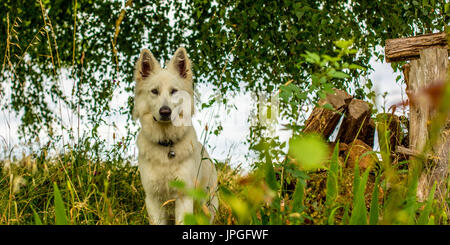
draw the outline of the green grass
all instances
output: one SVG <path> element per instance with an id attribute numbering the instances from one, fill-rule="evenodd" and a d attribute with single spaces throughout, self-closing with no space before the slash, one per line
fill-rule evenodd
<path id="1" fill-rule="evenodd" d="M 56 159 L 40 160 L 40 158 L 28 159 L 28 164 L 35 166 L 35 171 L 30 167 L 23 166 L 23 161 L 11 164 L 10 168 L 2 167 L 0 182 L 0 224 L 131 224 L 148 224 L 147 216 L 144 206 L 144 196 L 137 167 L 129 164 L 123 164 L 108 162 L 93 162 L 81 156 L 69 154 Z M 14 185 L 19 185 L 18 178 L 23 180 L 20 189 Z"/>
<path id="2" fill-rule="evenodd" d="M 283 188 L 277 169 L 271 168 L 268 163 L 260 169 L 256 169 L 245 175 L 223 163 L 217 163 L 220 188 L 220 209 L 213 224 L 407 224 L 448 224 L 443 207 L 433 199 L 435 186 L 425 203 L 419 203 L 414 196 L 414 181 L 410 187 L 406 177 L 390 190 L 384 189 L 386 179 L 382 174 L 375 176 L 375 171 L 366 171 L 360 176 L 358 168 L 352 169 L 342 168 L 337 161 L 337 151 L 335 150 L 328 170 L 319 170 L 307 172 L 307 178 L 298 177 L 291 181 L 295 189 Z M 88 224 L 92 225 L 127 224 L 148 224 L 144 201 L 144 194 L 140 181 L 138 168 L 128 163 L 102 162 L 92 162 L 85 157 L 72 153 L 53 159 L 25 158 L 7 168 L 1 163 L 0 194 L 0 224 Z M 200 207 L 196 214 L 186 216 L 185 221 L 190 224 L 207 224 L 208 220 Z M 283 182 L 288 182 L 292 175 L 287 170 Z M 199 192 L 193 198 L 204 198 Z M 269 177 L 270 184 L 265 181 Z M 192 194 L 192 190 L 185 190 Z"/>
<path id="3" fill-rule="evenodd" d="M 418 202 L 415 196 L 416 181 L 410 181 L 407 174 L 400 171 L 394 171 L 397 176 L 391 184 L 387 184 L 388 179 L 381 169 L 365 170 L 360 177 L 360 168 L 351 169 L 343 167 L 339 161 L 337 145 L 327 167 L 309 171 L 301 171 L 285 162 L 283 176 L 278 168 L 273 168 L 270 161 L 244 175 L 238 169 L 234 169 L 223 163 L 215 163 L 218 170 L 220 205 L 214 224 L 387 224 L 448 224 L 444 205 L 434 199 L 435 186 L 424 203 Z M 87 155 L 70 152 L 56 158 L 26 157 L 6 168 L 4 162 L 0 166 L 0 224 L 70 224 L 75 225 L 148 224 L 143 191 L 137 166 L 126 163 L 100 161 L 92 162 Z M 185 216 L 185 222 L 189 224 L 208 224 L 208 220 L 200 207 L 195 214 Z M 196 199 L 205 199 L 204 195 L 196 190 L 183 190 Z"/>

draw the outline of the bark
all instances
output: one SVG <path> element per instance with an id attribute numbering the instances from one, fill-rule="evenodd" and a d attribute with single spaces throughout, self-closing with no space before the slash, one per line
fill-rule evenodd
<path id="1" fill-rule="evenodd" d="M 411 65 L 409 75 L 409 89 L 408 93 L 410 102 L 410 128 L 409 133 L 410 145 L 409 149 L 427 154 L 430 152 L 424 152 L 425 146 L 429 139 L 429 122 L 433 119 L 432 98 L 429 96 L 421 96 L 426 87 L 429 87 L 438 81 L 445 80 L 448 64 L 448 50 L 441 48 L 429 48 L 420 51 L 420 59 L 411 61 Z M 436 195 L 441 197 L 445 193 L 448 170 L 448 153 L 450 146 L 450 133 L 445 130 L 441 132 L 437 145 L 432 146 L 433 164 L 425 160 L 425 168 L 420 176 L 418 188 L 418 198 L 422 201 L 426 199 L 431 188 L 436 181 L 437 183 L 437 190 Z"/>
<path id="2" fill-rule="evenodd" d="M 348 144 L 352 143 L 356 138 L 367 141 L 368 136 L 372 130 L 370 130 L 371 118 L 371 109 L 368 103 L 364 101 L 356 99 L 353 99 L 350 103 L 344 119 L 339 130 L 337 138 L 342 142 Z M 372 145 L 373 143 L 368 142 Z"/>
<path id="3" fill-rule="evenodd" d="M 322 99 L 317 103 L 320 105 L 315 108 L 305 123 L 304 133 L 308 133 L 315 132 L 321 134 L 326 140 L 332 134 L 338 123 L 342 113 L 346 111 L 348 105 L 352 99 L 352 96 L 342 90 L 334 89 L 335 93 L 327 95 L 326 99 Z M 331 105 L 336 111 L 329 110 L 322 107 L 327 103 Z"/>
<path id="4" fill-rule="evenodd" d="M 432 47 L 439 47 L 447 50 L 448 53 L 448 47 L 446 33 L 442 32 L 440 33 L 436 33 L 417 36 L 406 38 L 388 39 L 385 43 L 385 52 L 386 62 L 391 62 L 409 60 L 416 59 L 420 58 L 420 50 Z"/>

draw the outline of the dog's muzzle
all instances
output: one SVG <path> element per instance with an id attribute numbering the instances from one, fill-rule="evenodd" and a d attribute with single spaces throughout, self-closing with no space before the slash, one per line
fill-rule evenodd
<path id="1" fill-rule="evenodd" d="M 167 106 L 162 106 L 159 111 L 160 116 L 160 120 L 163 121 L 169 121 L 171 120 L 171 116 L 172 110 Z"/>

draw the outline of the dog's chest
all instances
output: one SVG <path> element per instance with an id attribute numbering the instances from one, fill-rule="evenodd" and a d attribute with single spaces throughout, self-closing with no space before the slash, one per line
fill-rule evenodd
<path id="1" fill-rule="evenodd" d="M 177 173 L 178 168 L 173 166 L 153 166 L 150 170 L 149 176 L 148 185 L 153 193 L 157 194 L 159 196 L 166 198 L 174 194 L 174 190 L 170 186 L 170 182 L 174 181 L 174 180 L 178 179 Z"/>
<path id="2" fill-rule="evenodd" d="M 173 198 L 177 191 L 171 187 L 170 188 L 170 183 L 175 180 L 185 180 L 185 176 L 183 176 L 182 166 L 179 164 L 172 164 L 168 162 L 164 164 L 148 164 L 140 162 L 140 168 L 142 180 L 144 187 L 145 191 L 153 196 L 157 197 L 163 201 Z"/>

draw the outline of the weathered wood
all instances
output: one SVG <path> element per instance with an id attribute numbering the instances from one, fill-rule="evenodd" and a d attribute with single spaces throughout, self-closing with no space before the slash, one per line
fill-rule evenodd
<path id="1" fill-rule="evenodd" d="M 319 106 L 314 109 L 309 117 L 305 123 L 304 133 L 308 133 L 315 132 L 321 134 L 326 139 L 330 136 L 336 127 L 339 122 L 342 113 L 344 113 L 348 105 L 352 99 L 352 96 L 342 90 L 334 89 L 335 93 L 327 95 L 326 99 L 322 99 L 318 102 Z M 327 103 L 331 105 L 336 111 L 330 110 L 322 107 Z"/>
<path id="2" fill-rule="evenodd" d="M 423 92 L 424 88 L 428 87 L 441 80 L 445 80 L 447 71 L 448 61 L 448 53 L 447 49 L 441 48 L 427 48 L 420 51 L 420 59 L 411 61 L 411 65 L 409 75 L 409 91 L 407 91 L 410 103 L 410 127 L 409 134 L 410 146 L 409 148 L 418 152 L 423 152 L 425 145 L 429 138 L 428 131 L 429 121 L 432 120 L 433 112 L 431 105 L 433 99 L 428 96 L 418 96 Z M 433 168 L 427 166 L 426 171 L 423 171 L 418 183 L 418 197 L 421 201 L 425 200 L 434 182 L 437 181 L 438 185 L 438 193 L 445 188 L 445 180 L 448 173 L 448 150 L 441 153 L 447 155 L 446 157 L 442 156 L 436 161 Z M 440 142 L 434 149 L 434 153 L 440 154 L 440 145 L 447 145 L 447 139 L 448 135 L 442 135 Z"/>
<path id="3" fill-rule="evenodd" d="M 411 64 L 407 63 L 403 65 L 402 68 L 403 73 L 406 85 L 406 90 L 410 89 L 409 88 L 409 79 L 410 65 Z"/>
<path id="4" fill-rule="evenodd" d="M 442 132 L 439 140 L 434 149 L 437 157 L 435 161 L 436 165 L 432 168 L 429 180 L 428 186 L 432 186 L 435 181 L 437 182 L 437 188 L 436 192 L 439 200 L 446 200 L 450 195 L 448 194 L 446 189 L 447 185 L 447 177 L 449 173 L 449 164 L 450 142 L 450 128 Z M 445 197 L 446 192 L 449 196 Z M 450 124 L 447 124 L 449 128 Z"/>
<path id="5" fill-rule="evenodd" d="M 420 154 L 421 153 L 413 149 L 408 148 L 401 146 L 396 146 L 396 148 L 395 152 L 398 154 L 400 154 L 408 156 L 419 156 Z"/>
<path id="6" fill-rule="evenodd" d="M 414 149 L 418 151 L 422 151 L 428 136 L 428 132 L 427 128 L 430 117 L 430 99 L 426 96 L 417 96 L 424 88 L 437 81 L 445 79 L 446 75 L 446 69 L 448 61 L 448 54 L 446 49 L 438 48 L 429 48 L 420 51 L 420 59 L 411 61 L 411 66 L 409 74 L 409 91 L 407 91 L 408 96 L 410 96 L 409 100 L 415 102 L 410 104 L 410 148 Z"/>
<path id="7" fill-rule="evenodd" d="M 357 163 L 359 167 L 359 168 L 363 170 L 374 166 L 374 164 L 377 160 L 377 156 L 373 153 L 373 149 L 363 141 L 358 139 L 356 139 L 349 145 L 347 150 L 345 152 L 345 156 L 349 155 L 348 156 L 348 158 L 346 167 L 353 168 L 354 168 Z"/>
<path id="8" fill-rule="evenodd" d="M 357 138 L 361 139 L 372 148 L 374 147 L 374 143 L 375 129 L 376 127 L 375 122 L 371 117 L 369 121 L 366 125 L 366 127 L 362 128 L 360 134 L 361 135 Z"/>
<path id="9" fill-rule="evenodd" d="M 407 38 L 387 39 L 385 43 L 385 52 L 386 62 L 390 62 L 408 60 L 416 59 L 420 58 L 420 50 L 432 47 L 439 47 L 448 51 L 447 37 L 445 31 L 440 33 L 436 33 L 417 36 Z"/>
<path id="10" fill-rule="evenodd" d="M 353 142 L 356 138 L 358 131 L 363 131 L 361 130 L 370 127 L 370 121 L 371 109 L 368 103 L 362 100 L 357 99 L 353 99 L 350 103 L 346 112 L 345 116 L 338 133 L 337 138 L 341 142 L 349 144 Z M 363 133 L 360 132 L 357 139 L 366 140 L 368 133 L 369 132 Z"/>

